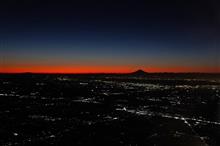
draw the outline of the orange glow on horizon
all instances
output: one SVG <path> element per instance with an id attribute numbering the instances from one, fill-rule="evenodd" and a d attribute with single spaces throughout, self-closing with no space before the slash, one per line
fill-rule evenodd
<path id="1" fill-rule="evenodd" d="M 9 66 L 11 67 L 6 67 L 3 69 L 1 70 L 0 68 L 0 72 L 15 73 L 29 72 L 38 73 L 120 73 L 131 72 L 136 69 L 134 68 L 125 67 L 117 66 L 109 66 L 105 67 L 101 66 L 75 66 L 77 67 L 61 66 L 24 66 L 20 67 L 14 66 Z"/>
<path id="2" fill-rule="evenodd" d="M 184 72 L 195 72 L 214 73 L 220 73 L 220 68 L 216 67 L 169 67 L 149 67 L 149 68 L 133 66 L 86 66 L 78 66 L 74 67 L 66 66 L 38 66 L 34 65 L 36 66 L 3 66 L 3 68 L 0 68 L 0 72 L 5 73 L 22 73 L 26 72 L 39 73 L 128 73 L 133 72 L 139 69 L 143 69 L 145 71 L 150 73 L 157 72 L 175 72 L 179 73 Z"/>

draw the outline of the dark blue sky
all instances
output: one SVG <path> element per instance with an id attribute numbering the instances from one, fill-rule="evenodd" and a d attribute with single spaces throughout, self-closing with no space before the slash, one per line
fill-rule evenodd
<path id="1" fill-rule="evenodd" d="M 27 71 L 32 71 L 30 66 L 34 67 L 47 66 L 49 71 L 50 66 L 64 66 L 72 68 L 76 68 L 80 66 L 101 67 L 110 66 L 113 68 L 108 70 L 114 72 L 114 66 L 121 66 L 123 71 L 127 71 L 132 68 L 161 68 L 161 71 L 169 71 L 169 68 L 178 68 L 185 67 L 185 71 L 198 71 L 205 71 L 205 69 L 210 69 L 210 71 L 219 71 L 220 65 L 219 57 L 220 25 L 220 17 L 219 2 L 213 0 L 187 1 L 157 1 L 149 2 L 142 0 L 133 0 L 115 1 L 111 0 L 101 1 L 70 1 L 46 0 L 42 1 L 38 0 L 12 0 L 0 2 L 0 16 L 1 20 L 0 27 L 0 52 L 2 71 L 13 71 L 13 69 L 19 71 L 19 65 L 25 72 L 25 66 Z"/>

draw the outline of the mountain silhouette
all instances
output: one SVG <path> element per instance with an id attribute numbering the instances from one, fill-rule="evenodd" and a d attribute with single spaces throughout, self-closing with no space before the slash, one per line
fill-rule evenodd
<path id="1" fill-rule="evenodd" d="M 137 76 L 142 76 L 147 75 L 147 72 L 144 71 L 140 69 L 130 74 Z"/>

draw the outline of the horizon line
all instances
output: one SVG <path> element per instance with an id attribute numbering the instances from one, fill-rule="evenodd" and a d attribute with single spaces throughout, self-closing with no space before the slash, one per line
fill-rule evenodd
<path id="1" fill-rule="evenodd" d="M 137 72 L 135 71 L 131 72 L 0 72 L 0 74 L 131 74 Z M 164 74 L 168 73 L 181 74 L 220 74 L 220 72 L 189 72 L 191 71 L 187 72 L 149 72 L 143 71 L 147 74 L 161 74 L 165 73 Z"/>

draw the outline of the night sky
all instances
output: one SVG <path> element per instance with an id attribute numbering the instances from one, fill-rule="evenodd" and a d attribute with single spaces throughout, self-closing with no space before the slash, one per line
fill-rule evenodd
<path id="1" fill-rule="evenodd" d="M 1 0 L 0 5 L 0 72 L 45 72 L 74 73 L 115 72 L 130 72 L 139 69 L 143 69 L 148 72 L 220 72 L 220 3 L 216 0 L 176 0 L 178 1 L 154 0 L 150 1 L 144 0 L 104 0 L 100 1 L 92 0 L 88 1 L 80 0 L 74 0 L 70 1 L 62 0 L 43 0 Z"/>

